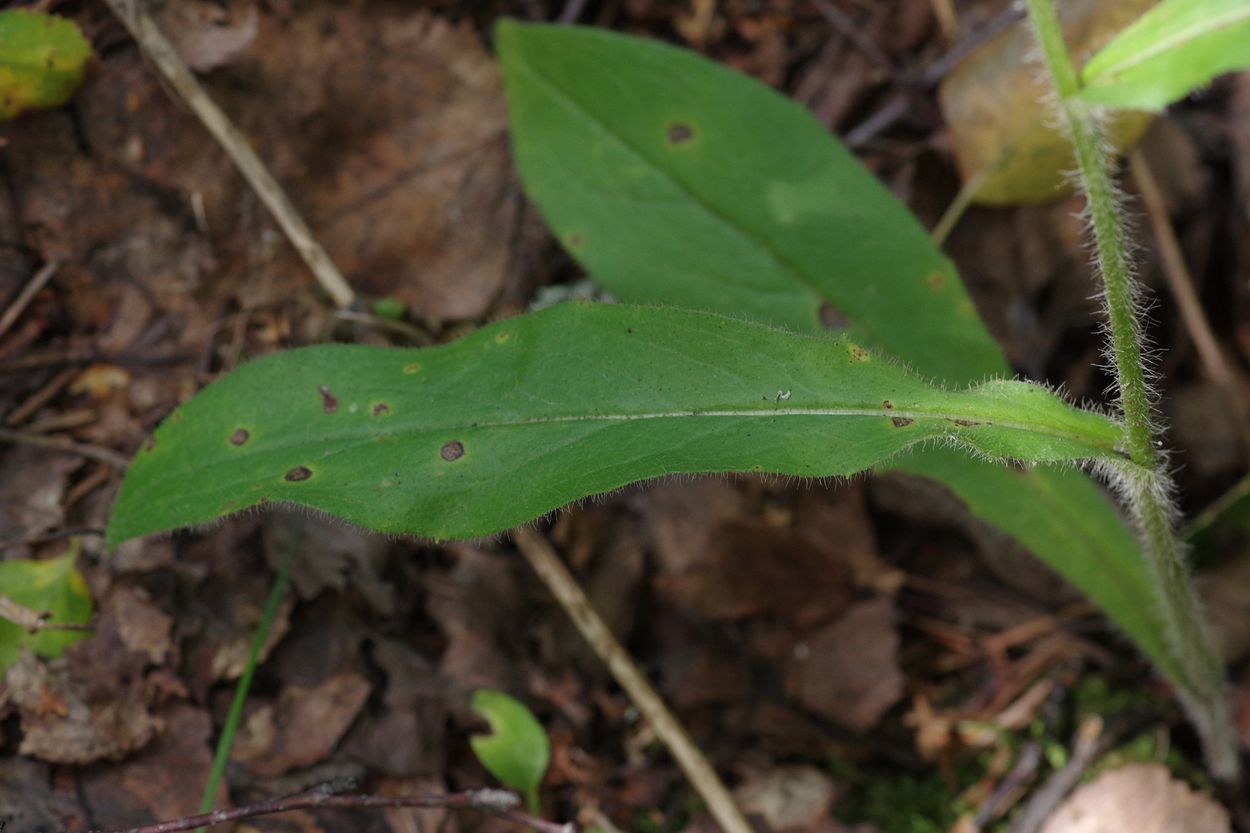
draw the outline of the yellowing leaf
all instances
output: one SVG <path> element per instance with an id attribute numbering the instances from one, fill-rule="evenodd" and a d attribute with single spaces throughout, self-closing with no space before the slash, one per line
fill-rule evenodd
<path id="1" fill-rule="evenodd" d="M 85 64 L 93 55 L 92 47 L 73 22 L 58 16 L 18 9 L 0 11 L 0 119 L 11 119 L 27 110 L 60 106 L 67 101 L 79 87 L 85 75 Z"/>
<path id="2" fill-rule="evenodd" d="M 89 590 L 82 576 L 74 567 L 79 548 L 76 544 L 62 556 L 45 560 L 20 559 L 0 562 L 0 594 L 20 605 L 49 615 L 47 621 L 53 624 L 84 624 L 91 619 L 93 608 Z M 20 625 L 0 618 L 0 672 L 16 662 L 23 647 L 29 647 L 37 654 L 50 657 L 58 656 L 71 644 L 87 636 L 83 631 L 57 630 L 44 630 L 32 633 Z"/>

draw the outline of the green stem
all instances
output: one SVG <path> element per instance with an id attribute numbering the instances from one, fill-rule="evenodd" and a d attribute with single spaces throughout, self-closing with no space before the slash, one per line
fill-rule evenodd
<path id="1" fill-rule="evenodd" d="M 266 600 L 261 619 L 254 636 L 245 668 L 236 686 L 232 702 L 216 748 L 212 767 L 201 804 L 200 813 L 207 813 L 213 810 L 216 795 L 227 764 L 261 652 L 268 639 L 279 606 L 286 593 L 291 565 L 302 538 L 302 526 L 297 526 L 293 532 L 277 576 Z M 196 833 L 205 833 L 205 827 L 197 828 Z"/>
<path id="2" fill-rule="evenodd" d="M 1127 449 L 1137 470 L 1122 472 L 1121 480 L 1136 519 L 1160 604 L 1159 619 L 1184 679 L 1174 680 L 1201 738 L 1210 770 L 1217 779 L 1232 781 L 1237 777 L 1239 766 L 1237 743 L 1225 694 L 1223 666 L 1215 650 L 1186 568 L 1184 549 L 1177 538 L 1171 499 L 1172 485 L 1156 449 L 1150 391 L 1145 372 L 1134 285 L 1125 234 L 1104 142 L 1096 116 L 1075 98 L 1080 89 L 1079 76 L 1068 53 L 1052 0 L 1028 0 L 1028 10 L 1059 97 L 1058 109 L 1072 141 L 1094 233 L 1098 264 L 1104 280 L 1111 344 L 1127 438 Z"/>

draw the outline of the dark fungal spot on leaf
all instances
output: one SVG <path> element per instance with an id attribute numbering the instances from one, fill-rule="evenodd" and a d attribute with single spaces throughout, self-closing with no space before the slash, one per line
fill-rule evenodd
<path id="1" fill-rule="evenodd" d="M 902 428 L 913 424 L 914 420 L 910 418 L 900 417 L 893 417 L 891 420 L 895 428 Z"/>
<path id="2" fill-rule="evenodd" d="M 825 301 L 821 303 L 818 314 L 821 325 L 825 328 L 831 330 L 843 330 L 848 328 L 850 324 L 849 318 L 837 307 L 829 301 Z"/>
<path id="3" fill-rule="evenodd" d="M 450 462 L 456 461 L 464 455 L 465 451 L 463 443 L 457 440 L 447 442 L 443 445 L 440 451 L 440 455 L 443 460 Z"/>
<path id="4" fill-rule="evenodd" d="M 312 471 L 308 467 L 300 465 L 293 468 L 286 472 L 284 479 L 289 482 L 300 482 L 308 480 L 312 475 Z"/>
<path id="5" fill-rule="evenodd" d="M 150 436 L 142 443 L 142 448 L 144 452 L 151 452 L 156 448 L 157 442 L 156 437 Z"/>
<path id="6" fill-rule="evenodd" d="M 328 414 L 336 412 L 338 408 L 338 399 L 334 396 L 326 384 L 319 386 L 319 392 L 322 398 L 323 411 Z"/>
<path id="7" fill-rule="evenodd" d="M 580 232 L 572 232 L 567 237 L 567 246 L 571 249 L 578 249 L 585 243 L 584 235 Z"/>
<path id="8" fill-rule="evenodd" d="M 245 444 L 250 438 L 250 432 L 243 427 L 238 428 L 231 434 L 229 439 L 231 444 L 237 447 Z"/>
<path id="9" fill-rule="evenodd" d="M 851 343 L 849 346 L 849 352 L 852 363 L 861 363 L 870 361 L 871 355 L 868 350 L 859 345 Z"/>
<path id="10" fill-rule="evenodd" d="M 373 403 L 372 410 L 372 416 L 380 416 L 389 413 L 391 409 L 388 403 L 384 402 Z"/>
<path id="11" fill-rule="evenodd" d="M 692 140 L 694 133 L 693 128 L 688 123 L 682 122 L 672 122 L 667 129 L 667 138 L 669 143 L 673 145 L 681 145 L 687 143 Z"/>
<path id="12" fill-rule="evenodd" d="M 946 283 L 946 277 L 941 271 L 935 270 L 926 277 L 926 282 L 931 291 L 938 292 L 942 290 Z"/>
<path id="13" fill-rule="evenodd" d="M 951 420 L 955 425 L 963 427 L 971 427 L 980 425 L 982 423 L 976 420 L 956 418 Z"/>
<path id="14" fill-rule="evenodd" d="M 629 335 L 631 335 L 634 333 L 634 329 L 631 327 L 627 327 L 625 332 Z"/>
<path id="15" fill-rule="evenodd" d="M 894 409 L 894 404 L 888 399 L 883 401 L 882 406 L 886 409 Z"/>

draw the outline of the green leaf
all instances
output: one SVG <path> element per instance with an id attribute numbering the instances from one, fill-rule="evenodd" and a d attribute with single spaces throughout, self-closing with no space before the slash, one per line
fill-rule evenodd
<path id="1" fill-rule="evenodd" d="M 1250 67 L 1250 0 L 1166 0 L 1144 14 L 1092 58 L 1082 70 L 1083 89 L 1080 97 L 1088 102 L 1132 109 L 1160 110 L 1208 83 L 1217 75 Z"/>
<path id="2" fill-rule="evenodd" d="M 809 331 L 820 329 L 819 309 L 831 306 L 851 317 L 852 332 L 924 373 L 957 385 L 1007 373 L 1007 363 L 976 314 L 952 265 L 929 240 L 912 215 L 801 107 L 736 72 L 671 47 L 591 29 L 503 23 L 496 30 L 509 103 L 514 150 L 525 187 L 570 253 L 622 300 L 705 308 Z M 1178 666 L 1159 637 L 1152 586 L 1134 538 L 1101 491 L 1080 474 L 1033 468 L 1007 477 L 995 466 L 954 449 L 926 447 L 895 458 L 888 465 L 942 481 L 982 517 L 1015 537 L 1105 609 L 1167 673 L 1175 677 Z M 689 126 L 691 135 L 675 143 L 672 126 Z"/>
<path id="3" fill-rule="evenodd" d="M 470 741 L 474 753 L 485 768 L 503 784 L 526 795 L 532 811 L 536 809 L 538 789 L 547 770 L 550 758 L 550 745 L 548 737 L 542 726 L 524 704 L 503 692 L 487 689 L 482 689 L 475 692 L 471 703 L 473 710 L 489 722 L 491 734 L 473 736 Z"/>
<path id="4" fill-rule="evenodd" d="M 72 21 L 53 15 L 19 9 L 0 11 L 0 120 L 10 119 L 28 109 L 56 107 L 66 102 L 78 88 L 85 75 L 85 64 L 93 55 L 91 46 Z"/>
<path id="5" fill-rule="evenodd" d="M 74 567 L 79 548 L 76 542 L 68 552 L 59 557 L 43 560 L 16 559 L 0 562 L 0 594 L 27 608 L 49 614 L 47 622 L 55 624 L 86 624 L 92 616 L 93 606 L 89 590 L 82 576 Z M 40 656 L 59 657 L 69 645 L 90 635 L 81 631 L 59 630 L 43 630 L 32 634 L 17 624 L 0 618 L 0 672 L 19 660 L 22 647 L 28 647 Z"/>
<path id="6" fill-rule="evenodd" d="M 684 51 L 599 30 L 503 22 L 495 31 L 507 89 L 516 161 L 528 192 L 564 245 L 606 288 L 634 302 L 671 304 L 755 317 L 771 324 L 807 331 L 821 327 L 821 318 L 848 321 L 851 336 L 870 340 L 896 355 L 928 355 L 927 372 L 958 381 L 967 362 L 998 376 L 1008 371 L 949 262 L 931 244 L 924 230 L 883 186 L 799 106 L 754 81 Z M 888 290 L 871 276 L 893 275 Z"/>
<path id="7" fill-rule="evenodd" d="M 1103 416 L 1072 408 L 1038 385 L 996 380 L 965 391 L 943 390 L 844 338 L 802 336 L 702 312 L 575 302 L 484 328 L 448 346 L 409 350 L 330 345 L 286 352 L 248 364 L 204 390 L 163 424 L 129 469 L 109 527 L 109 542 L 201 522 L 262 503 L 281 501 L 312 507 L 376 530 L 446 539 L 489 535 L 584 497 L 661 475 L 690 472 L 762 471 L 805 476 L 850 475 L 919 444 L 952 443 L 987 458 L 1047 462 L 1095 459 L 1121 463 L 1122 426 Z"/>

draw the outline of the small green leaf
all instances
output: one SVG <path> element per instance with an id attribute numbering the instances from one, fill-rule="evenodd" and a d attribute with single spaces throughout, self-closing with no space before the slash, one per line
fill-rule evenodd
<path id="1" fill-rule="evenodd" d="M 1122 108 L 1160 110 L 1208 83 L 1217 75 L 1250 67 L 1250 0 L 1166 0 L 1144 14 L 1092 58 L 1082 70 L 1083 89 L 1079 97 L 1089 102 Z"/>
<path id="2" fill-rule="evenodd" d="M 0 11 L 0 120 L 10 119 L 29 109 L 56 107 L 68 101 L 84 79 L 86 63 L 93 55 L 91 46 L 72 21 L 53 15 L 19 9 Z"/>
<path id="3" fill-rule="evenodd" d="M 537 792 L 548 767 L 550 756 L 550 745 L 548 737 L 542 726 L 524 704 L 504 692 L 482 688 L 474 693 L 471 708 L 490 723 L 491 735 L 474 735 L 470 740 L 472 749 L 484 767 L 503 784 L 525 795 L 533 811 L 535 807 Z"/>
<path id="4" fill-rule="evenodd" d="M 74 567 L 79 548 L 76 541 L 69 551 L 59 557 L 43 560 L 18 559 L 0 562 L 0 594 L 25 607 L 49 614 L 48 622 L 54 624 L 85 624 L 91 619 L 93 608 L 89 590 L 82 576 Z M 0 618 L 0 672 L 16 662 L 23 647 L 28 647 L 37 654 L 48 657 L 60 656 L 69 645 L 89 635 L 81 631 L 59 630 L 43 630 L 32 634 L 17 624 Z"/>
<path id="5" fill-rule="evenodd" d="M 1121 465 L 1122 426 L 1103 416 L 1072 408 L 1043 388 L 1023 382 L 992 381 L 964 390 L 945 390 L 843 338 L 801 336 L 708 313 L 576 302 L 492 325 L 449 345 L 415 350 L 329 345 L 285 352 L 248 364 L 207 388 L 167 419 L 128 470 L 109 528 L 109 542 L 206 521 L 256 505 L 283 501 L 311 507 L 375 530 L 445 539 L 490 535 L 584 497 L 672 473 L 757 471 L 814 477 L 855 474 L 919 444 L 953 444 L 987 459 L 1057 462 L 1096 459 Z"/>
<path id="6" fill-rule="evenodd" d="M 403 320 L 407 313 L 408 309 L 406 304 L 396 299 L 387 297 L 376 300 L 372 303 L 371 308 L 373 314 L 381 318 L 392 320 Z"/>

